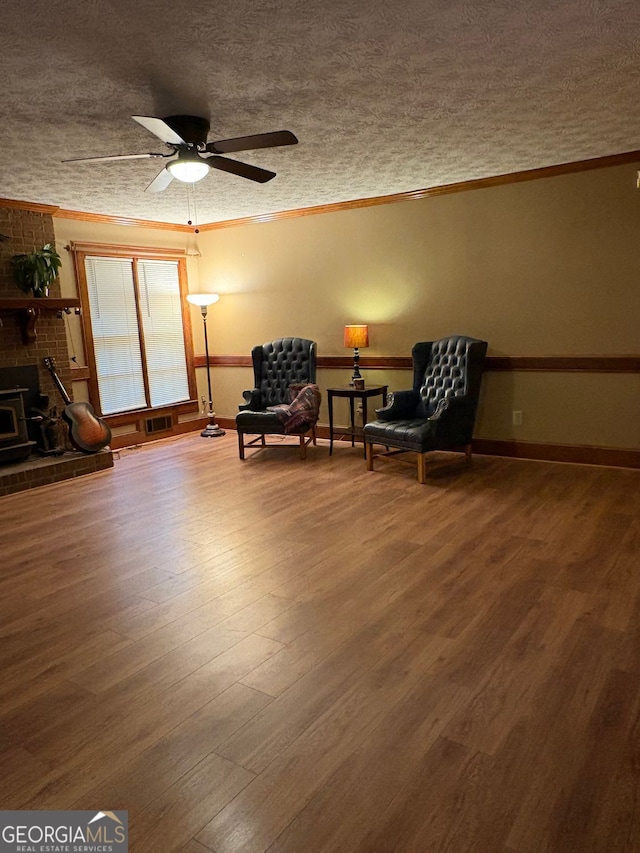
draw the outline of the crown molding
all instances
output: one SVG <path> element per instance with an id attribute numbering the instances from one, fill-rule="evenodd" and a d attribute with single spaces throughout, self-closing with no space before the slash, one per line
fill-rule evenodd
<path id="1" fill-rule="evenodd" d="M 44 214 L 55 215 L 59 208 L 58 206 L 38 203 L 20 200 L 0 198 L 0 207 L 3 208 L 17 209 L 32 212 Z"/>
<path id="2" fill-rule="evenodd" d="M 96 214 L 80 211 L 76 211 L 67 209 L 57 208 L 53 214 L 56 218 L 76 220 L 101 224 L 111 224 L 135 227 L 174 231 L 177 232 L 193 232 L 194 230 L 192 226 L 156 221 L 139 219 L 128 217 L 107 215 L 103 214 Z"/>
<path id="3" fill-rule="evenodd" d="M 640 162 L 640 149 L 627 152 L 500 175 L 393 194 L 347 201 L 202 224 L 198 226 L 200 232 L 323 214 L 423 199 L 431 197 L 494 187 Z M 10 199 L 0 199 L 0 207 L 8 207 L 50 214 L 55 217 L 103 224 L 111 224 L 179 232 L 193 232 L 195 227 L 187 225 L 117 216 L 64 209 L 54 205 L 46 205 Z"/>
<path id="4" fill-rule="evenodd" d="M 201 232 L 239 226 L 321 214 L 403 202 L 529 181 L 560 176 L 580 172 L 640 162 L 640 149 L 628 152 L 578 161 L 496 176 L 465 181 L 384 196 L 373 197 L 249 217 L 199 225 Z"/>

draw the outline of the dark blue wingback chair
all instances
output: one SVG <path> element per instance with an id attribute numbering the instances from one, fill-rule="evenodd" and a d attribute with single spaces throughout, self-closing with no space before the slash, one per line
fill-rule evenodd
<path id="1" fill-rule="evenodd" d="M 239 412 L 236 418 L 240 459 L 245 459 L 245 448 L 266 446 L 265 435 L 285 435 L 285 428 L 274 411 L 269 408 L 291 403 L 290 387 L 316 383 L 317 344 L 312 340 L 294 337 L 286 337 L 253 347 L 251 355 L 254 373 L 254 388 L 243 392 L 245 403 L 239 406 Z M 307 424 L 288 433 L 300 436 L 300 455 L 304 458 L 306 445 L 311 441 L 316 444 L 316 429 L 314 424 Z M 245 442 L 247 435 L 254 435 L 259 437 Z"/>
<path id="2" fill-rule="evenodd" d="M 378 419 L 365 425 L 364 432 L 367 467 L 372 472 L 374 456 L 391 456 L 409 451 L 417 454 L 418 482 L 425 484 L 426 468 L 425 454 L 431 451 L 449 449 L 464 449 L 467 459 L 471 458 L 471 442 L 475 421 L 487 342 L 466 336 L 452 336 L 435 341 L 417 343 L 412 350 L 414 377 L 412 390 L 395 392 L 392 401 L 385 407 L 376 411 Z M 386 446 L 386 452 L 374 453 L 374 445 Z"/>

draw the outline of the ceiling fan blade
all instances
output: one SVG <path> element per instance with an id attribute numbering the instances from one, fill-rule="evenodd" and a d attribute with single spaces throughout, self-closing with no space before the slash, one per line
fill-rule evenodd
<path id="1" fill-rule="evenodd" d="M 137 154 L 115 155 L 97 157 L 64 159 L 62 162 L 83 162 L 87 163 L 96 162 L 104 162 L 126 160 L 155 158 L 169 156 L 159 153 L 146 153 L 142 154 Z"/>
<path id="2" fill-rule="evenodd" d="M 131 118 L 140 124 L 165 143 L 172 145 L 186 145 L 185 140 L 162 119 L 145 116 L 133 116 Z"/>
<path id="3" fill-rule="evenodd" d="M 144 192 L 161 192 L 167 188 L 173 180 L 173 177 L 169 171 L 165 168 L 163 168 L 146 188 Z"/>
<path id="4" fill-rule="evenodd" d="M 294 134 L 289 131 L 284 130 L 280 131 L 253 135 L 218 141 L 207 144 L 206 150 L 212 153 L 225 154 L 240 151 L 297 144 L 298 140 Z"/>
<path id="5" fill-rule="evenodd" d="M 204 161 L 214 168 L 231 173 L 250 180 L 261 183 L 265 183 L 275 177 L 276 173 L 245 163 L 216 156 L 208 158 Z"/>

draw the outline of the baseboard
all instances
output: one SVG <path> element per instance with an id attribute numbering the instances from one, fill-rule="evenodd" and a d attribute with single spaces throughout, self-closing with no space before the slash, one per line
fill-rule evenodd
<path id="1" fill-rule="evenodd" d="M 625 448 L 609 448 L 596 446 L 553 444 L 518 441 L 483 439 L 479 438 L 473 440 L 473 451 L 479 454 L 536 460 L 640 469 L 640 450 Z M 226 430 L 235 430 L 235 420 L 231 418 L 217 418 L 219 424 Z M 329 428 L 325 425 L 317 425 L 317 438 L 329 439 Z M 354 441 L 361 442 L 362 438 L 357 436 Z"/>
<path id="2" fill-rule="evenodd" d="M 480 454 L 548 461 L 630 468 L 640 468 L 640 450 L 625 448 L 609 448 L 596 446 L 552 444 L 518 441 L 482 439 L 473 440 L 473 450 Z"/>
<path id="3" fill-rule="evenodd" d="M 222 429 L 228 430 L 235 431 L 236 427 L 235 418 L 230 418 L 220 417 L 216 415 L 216 422 Z"/>

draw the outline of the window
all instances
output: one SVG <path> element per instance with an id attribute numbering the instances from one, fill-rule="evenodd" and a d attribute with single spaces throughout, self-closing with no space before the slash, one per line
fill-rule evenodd
<path id="1" fill-rule="evenodd" d="M 185 291 L 185 258 L 166 256 L 154 253 L 145 257 L 142 250 L 126 254 L 122 251 L 109 252 L 105 246 L 105 251 L 98 253 L 76 251 L 76 268 L 85 308 L 85 326 L 89 365 L 92 369 L 91 391 L 97 395 L 100 412 L 104 415 L 158 408 L 187 401 L 194 396 L 193 369 L 189 355 L 191 351 L 188 318 L 184 308 L 183 295 Z"/>

